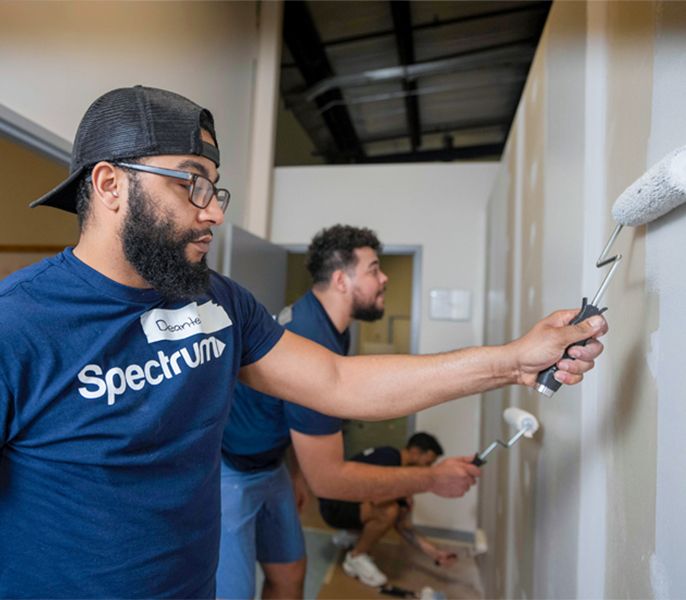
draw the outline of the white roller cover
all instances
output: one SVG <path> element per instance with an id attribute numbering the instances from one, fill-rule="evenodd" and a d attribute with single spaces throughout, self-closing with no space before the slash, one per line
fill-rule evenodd
<path id="1" fill-rule="evenodd" d="M 664 215 L 686 201 L 686 145 L 674 151 L 659 161 L 631 185 L 618 197 L 613 206 L 612 211 L 613 218 L 622 225 L 637 226 L 648 223 Z"/>
<path id="2" fill-rule="evenodd" d="M 503 418 L 510 426 L 518 430 L 527 429 L 523 437 L 532 438 L 534 433 L 539 429 L 539 423 L 534 415 L 521 409 L 514 407 L 509 407 L 503 413 Z"/>

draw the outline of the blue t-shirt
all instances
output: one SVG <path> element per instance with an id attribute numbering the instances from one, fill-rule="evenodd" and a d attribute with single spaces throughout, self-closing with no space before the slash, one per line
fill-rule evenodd
<path id="1" fill-rule="evenodd" d="M 402 466 L 402 456 L 400 451 L 396 448 L 387 446 L 375 447 L 368 448 L 352 457 L 350 461 L 358 462 L 380 466 L 386 466 L 397 467 Z"/>
<path id="2" fill-rule="evenodd" d="M 70 250 L 11 275 L 0 284 L 0 597 L 160 597 L 189 598 L 212 596 L 220 530 L 219 474 L 221 438 L 239 368 L 260 359 L 275 345 L 284 331 L 250 294 L 234 282 L 212 272 L 209 293 L 192 301 L 166 302 L 155 290 L 142 290 L 120 285 L 80 262 Z"/>
<path id="3" fill-rule="evenodd" d="M 223 438 L 223 452 L 229 463 L 242 470 L 259 469 L 271 466 L 279 460 L 290 442 L 290 429 L 309 435 L 322 435 L 334 433 L 341 430 L 342 420 L 256 391 L 239 383 L 236 387 L 234 401 Z M 345 355 L 349 352 L 350 339 L 349 330 L 339 332 L 312 291 L 308 292 L 292 305 L 284 309 L 278 319 L 289 330 L 318 343 L 338 354 Z"/>

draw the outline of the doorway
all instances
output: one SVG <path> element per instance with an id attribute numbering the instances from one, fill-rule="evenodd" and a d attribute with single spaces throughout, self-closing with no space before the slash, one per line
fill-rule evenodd
<path id="1" fill-rule="evenodd" d="M 385 249 L 381 259 L 381 268 L 389 277 L 386 295 L 384 318 L 374 322 L 354 322 L 351 326 L 351 354 L 359 355 L 378 354 L 409 354 L 417 351 L 418 341 L 419 260 L 420 250 L 414 247 Z M 346 459 L 372 446 L 392 446 L 398 448 L 404 447 L 408 437 L 414 430 L 414 416 L 372 422 L 346 420 L 343 429 Z M 311 281 L 304 265 L 304 249 L 289 251 L 287 271 L 286 304 L 291 304 L 310 288 Z"/>
<path id="2" fill-rule="evenodd" d="M 4 157 L 0 165 L 0 177 L 4 185 L 0 193 L 0 279 L 21 268 L 61 251 L 65 246 L 75 243 L 78 238 L 78 225 L 76 219 L 64 211 L 43 207 L 35 209 L 29 208 L 29 203 L 43 195 L 68 176 L 71 145 L 52 133 L 0 104 L 0 156 Z"/>

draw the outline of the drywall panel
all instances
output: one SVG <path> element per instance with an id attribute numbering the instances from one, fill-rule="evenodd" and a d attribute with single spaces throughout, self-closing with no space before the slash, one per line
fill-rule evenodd
<path id="1" fill-rule="evenodd" d="M 655 552 L 641 557 L 649 566 L 650 591 L 655 599 L 686 597 L 683 541 L 686 537 L 686 469 L 680 457 L 683 451 L 683 433 L 686 429 L 686 405 L 683 401 L 686 384 L 686 374 L 680 354 L 686 332 L 684 316 L 686 305 L 686 280 L 683 276 L 684 247 L 686 243 L 686 207 L 682 206 L 660 220 L 647 226 L 645 235 L 646 267 L 645 287 L 653 316 L 644 341 L 646 369 L 655 386 L 650 395 L 635 399 L 657 409 L 655 523 Z M 686 144 L 686 79 L 686 3 L 664 2 L 655 6 L 655 23 L 652 118 L 647 162 L 651 164 L 673 149 Z M 645 452 L 652 453 L 651 441 L 648 437 Z M 648 431 L 653 422 L 649 421 L 643 428 Z M 655 324 L 655 312 L 659 320 Z M 647 544 L 642 545 L 647 553 Z"/>
<path id="2" fill-rule="evenodd" d="M 527 327 L 536 319 L 562 308 L 579 308 L 582 295 L 590 293 L 582 288 L 586 218 L 581 208 L 584 188 L 584 149 L 585 87 L 586 4 L 575 2 L 556 4 L 545 33 L 544 71 L 531 81 L 532 99 L 531 121 L 535 115 L 544 115 L 545 129 L 527 129 L 527 136 L 544 139 L 542 148 L 537 142 L 534 158 L 541 168 L 538 177 L 543 180 L 542 204 L 530 207 L 537 213 L 523 233 L 534 253 L 539 253 L 541 279 L 538 285 L 532 275 L 525 283 L 539 292 L 540 302 L 535 311 L 523 314 Z M 528 566 L 532 573 L 530 580 L 523 578 L 522 596 L 560 598 L 577 597 L 576 577 L 579 522 L 580 436 L 582 389 L 564 386 L 549 400 L 530 390 L 526 406 L 538 415 L 543 427 L 543 434 L 536 438 L 541 447 L 526 446 L 529 453 L 539 450 L 538 456 L 531 456 L 530 468 L 535 497 L 534 536 L 535 551 Z M 533 248 L 532 237 L 540 234 L 541 242 L 539 248 Z"/>
<path id="3" fill-rule="evenodd" d="M 686 418 L 682 397 L 686 376 L 678 358 L 685 332 L 683 316 L 686 294 L 682 272 L 685 206 L 653 224 L 624 230 L 616 247 L 625 257 L 605 298 L 611 330 L 605 339 L 606 351 L 581 387 L 561 390 L 552 400 L 539 400 L 537 409 L 543 427 L 531 492 L 521 486 L 527 448 L 511 454 L 506 477 L 499 473 L 497 499 L 481 499 L 482 522 L 507 528 L 505 560 L 499 550 L 485 561 L 484 579 L 498 597 L 668 598 L 686 596 L 686 579 L 681 548 L 686 531 L 686 471 L 678 457 Z M 686 142 L 686 83 L 686 4 L 669 2 L 555 2 L 516 117 L 489 210 L 489 250 L 506 257 L 495 233 L 508 230 L 514 256 L 506 293 L 507 316 L 497 314 L 486 324 L 487 340 L 497 342 L 500 325 L 511 319 L 513 333 L 529 325 L 539 296 L 543 313 L 581 295 L 593 295 L 606 269 L 598 270 L 593 265 L 613 226 L 609 213 L 617 194 L 663 155 Z M 545 140 L 542 163 L 543 196 L 533 184 L 532 167 L 539 160 L 541 139 Z M 488 277 L 488 297 L 501 291 L 503 278 Z M 484 405 L 484 431 L 493 426 L 494 411 Z M 511 393 L 508 401 L 527 406 L 527 393 Z M 529 541 L 535 539 L 534 559 L 517 536 Z M 543 92 L 542 103 L 533 111 L 534 90 Z M 503 224 L 504 199 L 509 203 Z M 540 233 L 543 246 L 535 247 Z"/>
<path id="4" fill-rule="evenodd" d="M 257 14 L 255 2 L 223 2 L 187 1 L 171 2 L 63 1 L 59 2 L 7 0 L 0 4 L 0 103 L 67 140 L 72 141 L 79 121 L 89 104 L 104 92 L 117 87 L 144 84 L 178 91 L 213 111 L 222 157 L 221 176 L 233 193 L 227 218 L 240 225 L 244 217 L 250 141 L 250 118 L 253 84 L 253 63 L 257 41 Z"/>
<path id="5" fill-rule="evenodd" d="M 419 353 L 437 352 L 482 343 L 485 256 L 485 206 L 498 164 L 473 163 L 468 164 L 285 167 L 276 169 L 272 241 L 288 245 L 307 244 L 317 230 L 338 222 L 369 227 L 376 230 L 384 244 L 391 246 L 420 246 L 422 250 L 421 279 L 421 315 Z M 416 429 L 435 432 L 449 454 L 473 454 L 479 447 L 478 398 L 470 398 L 421 412 L 416 418 Z M 453 501 L 423 495 L 417 502 L 416 521 L 420 524 L 474 532 L 476 524 L 476 492 L 471 492 L 463 500 Z M 428 318 L 428 294 L 433 288 L 464 289 L 473 291 L 473 318 L 467 322 L 435 321 Z"/>
<path id="6" fill-rule="evenodd" d="M 645 559 L 653 554 L 655 542 L 656 420 L 656 388 L 646 360 L 651 334 L 658 325 L 657 300 L 645 287 L 645 228 L 627 228 L 618 246 L 625 256 L 617 277 L 607 295 L 608 317 L 614 326 L 607 340 L 606 366 L 609 370 L 602 384 L 603 397 L 607 398 L 605 424 L 608 471 L 607 486 L 606 595 L 610 597 L 643 598 L 652 596 L 650 584 L 650 562 Z M 606 30 L 608 51 L 606 156 L 607 210 L 621 191 L 644 171 L 647 165 L 647 149 L 651 126 L 653 74 L 654 3 L 634 1 L 630 8 L 621 3 L 607 5 Z"/>
<path id="7" fill-rule="evenodd" d="M 509 137 L 508 146 L 503 156 L 502 163 L 488 207 L 486 295 L 484 326 L 484 344 L 495 345 L 505 343 L 509 338 L 511 314 L 508 290 L 511 285 L 512 264 L 513 254 L 511 250 L 511 220 L 509 210 L 514 204 L 511 200 L 510 192 L 513 188 L 512 159 L 513 154 L 508 148 L 514 144 L 517 133 L 513 131 Z M 488 462 L 479 485 L 479 527 L 485 531 L 489 547 L 488 553 L 480 558 L 481 571 L 488 574 L 483 580 L 485 598 L 501 598 L 504 592 L 503 569 L 506 559 L 507 525 L 504 507 L 507 494 L 503 492 L 507 485 L 507 462 L 501 453 L 496 453 Z M 481 443 L 482 447 L 497 439 L 506 439 L 507 433 L 502 418 L 503 409 L 509 405 L 510 388 L 502 388 L 483 394 L 481 428 Z"/>
<path id="8" fill-rule="evenodd" d="M 489 280 L 489 294 L 500 294 L 504 283 L 506 315 L 496 315 L 496 323 L 487 323 L 487 343 L 500 343 L 505 336 L 498 330 L 507 329 L 510 336 L 518 336 L 551 311 L 580 304 L 583 255 L 583 212 L 578 208 L 584 185 L 583 129 L 578 127 L 584 116 L 585 8 L 584 3 L 561 3 L 554 6 L 536 54 L 508 142 L 499 182 L 491 198 L 489 260 L 507 260 L 508 272 Z M 483 522 L 495 538 L 495 553 L 485 561 L 484 579 L 489 596 L 514 598 L 575 596 L 579 506 L 576 492 L 579 482 L 579 389 L 563 388 L 554 399 L 544 400 L 532 390 L 513 388 L 504 392 L 487 394 L 484 401 L 484 426 L 506 438 L 513 433 L 502 428 L 501 417 L 490 404 L 494 399 L 499 410 L 513 404 L 538 415 L 544 427 L 534 440 L 523 442 L 497 458 L 498 475 L 495 489 L 488 489 L 498 498 L 486 500 L 482 490 Z M 502 248 L 501 231 L 505 230 L 508 247 Z"/>

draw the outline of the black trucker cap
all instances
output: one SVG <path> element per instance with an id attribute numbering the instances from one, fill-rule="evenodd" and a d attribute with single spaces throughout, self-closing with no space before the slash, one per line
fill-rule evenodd
<path id="1" fill-rule="evenodd" d="M 69 177 L 48 193 L 31 203 L 31 207 L 42 205 L 50 206 L 76 213 L 76 193 L 79 180 L 85 169 L 101 161 L 109 161 L 159 155 L 184 155 L 188 154 L 204 156 L 219 166 L 219 155 L 212 113 L 184 97 L 170 91 L 140 86 L 115 89 L 96 99 L 87 110 L 77 130 L 71 160 Z M 216 146 L 201 140 L 201 129 L 208 130 Z"/>

